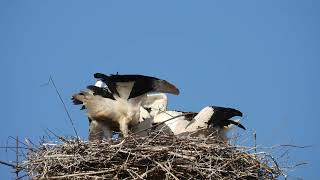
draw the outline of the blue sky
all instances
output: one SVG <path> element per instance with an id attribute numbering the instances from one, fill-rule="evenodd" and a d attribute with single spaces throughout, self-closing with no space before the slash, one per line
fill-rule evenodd
<path id="1" fill-rule="evenodd" d="M 25 1 L 5 0 L 0 2 L 0 73 L 2 102 L 0 106 L 3 125 L 0 128 L 0 145 L 5 146 L 9 136 L 18 136 L 22 139 L 29 138 L 36 142 L 45 134 L 46 127 L 61 135 L 73 135 L 73 131 L 65 112 L 52 86 L 42 86 L 52 75 L 65 101 L 81 137 L 86 138 L 88 129 L 88 123 L 83 112 L 71 104 L 70 96 L 87 85 L 94 82 L 92 74 L 96 72 L 128 74 L 142 74 L 154 76 L 169 80 L 179 87 L 181 93 L 178 97 L 169 95 L 169 108 L 190 111 L 198 111 L 208 105 L 228 106 L 240 109 L 246 115 L 242 123 L 248 128 L 248 132 L 238 131 L 250 137 L 251 132 L 257 131 L 258 145 L 269 146 L 280 144 L 312 145 L 312 148 L 295 150 L 290 153 L 291 162 L 308 161 L 308 165 L 289 173 L 292 177 L 302 177 L 306 179 L 316 179 L 320 177 L 319 171 L 320 167 L 319 119 L 320 85 L 319 81 L 320 55 L 320 1 L 296 1 L 292 0 L 274 1 L 89 1 Z M 7 168 L 0 166 L 0 179 L 8 179 L 13 176 Z M 1 149 L 0 160 L 13 160 L 12 153 Z"/>

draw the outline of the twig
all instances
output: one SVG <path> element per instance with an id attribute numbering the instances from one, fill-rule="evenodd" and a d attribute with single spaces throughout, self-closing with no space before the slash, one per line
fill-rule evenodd
<path id="1" fill-rule="evenodd" d="M 142 180 L 145 176 L 149 175 L 147 174 L 154 171 L 159 167 L 157 166 L 153 167 L 152 169 L 148 170 L 138 177 L 140 177 Z M 137 179 L 136 177 L 135 179 Z"/>
<path id="2" fill-rule="evenodd" d="M 48 128 L 46 129 L 57 138 L 62 141 L 66 143 L 69 142 L 69 141 L 64 138 L 60 136 L 59 136 L 52 131 Z"/>
<path id="3" fill-rule="evenodd" d="M 15 141 L 15 144 L 17 140 L 20 144 L 21 144 L 27 147 L 28 147 L 28 145 L 16 138 L 12 136 L 9 136 L 8 139 L 11 139 Z M 7 142 L 7 144 L 8 144 L 8 143 Z"/>
<path id="4" fill-rule="evenodd" d="M 189 160 L 196 160 L 196 158 L 194 157 L 183 155 L 182 155 L 178 153 L 172 152 L 168 152 L 169 154 L 175 156 Z"/>
<path id="5" fill-rule="evenodd" d="M 177 118 L 180 117 L 192 114 L 195 114 L 193 113 L 183 113 L 183 114 L 175 116 L 164 121 L 160 123 L 153 125 L 152 126 L 141 130 L 137 132 L 131 134 L 131 135 L 135 135 L 147 130 L 156 128 L 157 127 L 169 121 Z"/>
<path id="6" fill-rule="evenodd" d="M 114 170 L 104 170 L 102 171 L 92 172 L 82 173 L 78 173 L 65 175 L 59 176 L 45 177 L 39 178 L 42 179 L 62 179 L 71 177 L 75 177 L 79 176 L 79 177 L 87 175 L 96 175 L 106 173 Z"/>
<path id="7" fill-rule="evenodd" d="M 12 148 L 10 149 L 15 148 L 21 149 L 32 150 L 30 148 L 24 147 L 18 146 L 20 147 L 12 146 L 0 146 L 0 149 L 6 149 L 10 148 L 8 149 Z"/>
<path id="8" fill-rule="evenodd" d="M 74 131 L 78 141 L 79 139 L 79 137 L 76 129 L 74 125 L 74 123 L 68 110 L 65 103 L 64 102 L 62 97 L 58 89 L 57 88 L 53 79 L 51 75 L 49 78 L 49 82 L 51 82 L 60 100 L 63 105 L 65 111 L 69 119 Z"/>
<path id="9" fill-rule="evenodd" d="M 12 164 L 6 163 L 8 162 L 0 161 L 0 165 L 1 164 L 14 168 L 14 169 L 18 167 L 17 166 Z"/>
<path id="10" fill-rule="evenodd" d="M 166 168 L 160 163 L 148 157 L 148 159 L 154 162 L 155 163 L 164 170 L 176 180 L 179 180 L 179 178 L 178 178 L 173 174 Z"/>
<path id="11" fill-rule="evenodd" d="M 257 145 L 257 138 L 256 131 L 254 131 L 254 150 L 256 154 L 257 152 L 257 147 L 256 149 Z"/>
<path id="12" fill-rule="evenodd" d="M 17 167 L 18 167 L 19 163 L 19 147 L 18 149 L 19 145 L 18 135 L 16 138 L 16 167 Z M 19 178 L 19 171 L 21 171 L 17 168 L 16 168 L 16 171 L 15 170 L 16 176 L 16 180 L 20 179 Z"/>

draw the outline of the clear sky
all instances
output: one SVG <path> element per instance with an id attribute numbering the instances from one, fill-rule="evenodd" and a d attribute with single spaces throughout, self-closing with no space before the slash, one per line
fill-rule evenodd
<path id="1" fill-rule="evenodd" d="M 217 105 L 238 108 L 246 115 L 242 122 L 249 130 L 238 132 L 249 135 L 256 130 L 258 145 L 269 146 L 280 144 L 313 145 L 312 148 L 293 150 L 290 154 L 290 161 L 295 162 L 305 161 L 310 164 L 289 173 L 292 177 L 302 177 L 306 179 L 320 179 L 320 135 L 319 131 L 320 73 L 320 1 L 313 0 L 299 1 L 292 0 L 272 1 L 95 1 L 47 1 L 43 0 L 31 1 L 1 0 L 0 5 L 0 58 L 1 106 L 0 146 L 5 146 L 9 136 L 18 136 L 22 139 L 29 138 L 36 142 L 46 134 L 44 129 L 48 128 L 60 135 L 74 135 L 72 128 L 64 110 L 52 86 L 40 86 L 52 75 L 70 112 L 80 137 L 87 138 L 88 123 L 84 113 L 71 104 L 70 96 L 95 81 L 92 76 L 94 72 L 129 74 L 144 74 L 166 79 L 178 86 L 181 92 L 179 96 L 169 96 L 169 108 L 196 112 L 208 105 Z M 7 168 L 0 166 L 0 179 L 8 179 L 13 176 Z M 13 160 L 12 152 L 1 149 L 0 160 Z"/>

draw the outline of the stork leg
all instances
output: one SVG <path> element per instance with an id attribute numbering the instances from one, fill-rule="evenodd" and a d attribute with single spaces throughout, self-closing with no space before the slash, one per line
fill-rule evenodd
<path id="1" fill-rule="evenodd" d="M 101 123 L 98 122 L 100 121 L 92 120 L 90 123 L 89 132 L 89 136 L 88 138 L 90 142 L 94 141 L 98 141 L 103 139 L 104 133 Z"/>
<path id="2" fill-rule="evenodd" d="M 106 140 L 110 140 L 112 137 L 112 131 L 106 122 L 105 124 L 104 122 L 103 128 L 104 136 Z"/>
<path id="3" fill-rule="evenodd" d="M 127 118 L 122 118 L 119 122 L 121 134 L 122 132 L 123 136 L 123 137 L 127 137 L 128 135 L 128 125 L 126 119 Z"/>

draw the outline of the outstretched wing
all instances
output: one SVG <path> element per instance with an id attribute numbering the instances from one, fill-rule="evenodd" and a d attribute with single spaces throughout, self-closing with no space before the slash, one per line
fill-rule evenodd
<path id="1" fill-rule="evenodd" d="M 134 98 L 147 93 L 158 92 L 169 93 L 177 95 L 179 94 L 179 90 L 172 84 L 164 80 L 163 80 L 153 77 L 141 75 L 112 75 L 108 76 L 104 74 L 100 73 L 95 73 L 94 77 L 102 81 L 106 84 L 113 95 L 116 95 L 122 98 L 127 99 Z"/>

